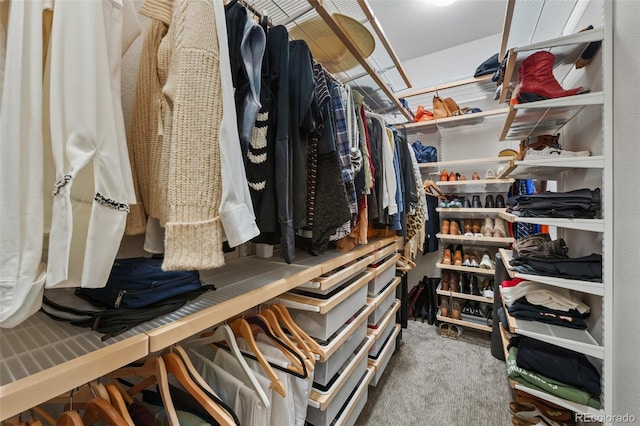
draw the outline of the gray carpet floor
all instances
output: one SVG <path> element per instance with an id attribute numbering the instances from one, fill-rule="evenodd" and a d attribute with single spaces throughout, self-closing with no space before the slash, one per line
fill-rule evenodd
<path id="1" fill-rule="evenodd" d="M 369 386 L 367 402 L 357 421 L 356 426 L 420 425 L 425 426 L 447 425 L 456 426 L 502 426 L 511 425 L 511 417 L 508 410 L 508 403 L 511 399 L 511 392 L 508 383 L 505 363 L 493 357 L 490 350 L 490 334 L 466 328 L 458 341 L 438 335 L 438 328 L 419 321 L 409 320 L 407 329 L 402 330 L 402 343 L 399 350 L 395 352 L 376 387 Z"/>

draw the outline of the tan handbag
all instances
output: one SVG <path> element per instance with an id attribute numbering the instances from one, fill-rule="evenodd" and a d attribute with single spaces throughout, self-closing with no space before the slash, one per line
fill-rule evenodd
<path id="1" fill-rule="evenodd" d="M 433 106 L 434 116 L 436 119 L 441 118 L 445 118 L 450 117 L 458 114 L 453 114 L 460 110 L 460 109 L 456 102 L 451 98 L 447 98 L 443 99 L 437 96 L 433 96 Z"/>
<path id="2" fill-rule="evenodd" d="M 452 115 L 451 111 L 448 108 L 444 100 L 437 96 L 433 96 L 433 111 L 435 119 L 451 117 Z"/>

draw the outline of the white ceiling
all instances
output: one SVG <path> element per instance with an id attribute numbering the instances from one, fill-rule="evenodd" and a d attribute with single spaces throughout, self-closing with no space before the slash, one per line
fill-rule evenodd
<path id="1" fill-rule="evenodd" d="M 438 6 L 431 3 L 427 0 L 369 0 L 369 3 L 400 60 L 404 61 L 429 54 L 495 34 L 500 33 L 502 29 L 507 0 L 459 0 L 448 6 Z"/>

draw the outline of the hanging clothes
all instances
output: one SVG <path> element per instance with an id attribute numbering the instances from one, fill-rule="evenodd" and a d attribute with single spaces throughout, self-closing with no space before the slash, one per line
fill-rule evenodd
<path id="1" fill-rule="evenodd" d="M 56 1 L 51 37 L 50 68 L 50 117 L 52 151 L 57 182 L 45 182 L 54 192 L 47 269 L 47 287 L 65 286 L 102 287 L 106 282 L 123 235 L 132 194 L 130 169 L 121 162 L 125 150 L 124 125 L 117 122 L 124 118 L 115 112 L 114 103 L 119 97 L 114 95 L 110 80 L 110 68 L 119 67 L 122 47 L 121 28 L 108 26 L 113 19 L 122 22 L 122 8 L 112 3 L 95 2 L 79 3 L 69 0 Z M 91 63 L 89 67 L 78 64 L 79 59 Z M 119 30 L 119 37 L 109 33 Z"/>
<path id="2" fill-rule="evenodd" d="M 307 166 L 309 151 L 309 135 L 316 125 L 318 113 L 317 100 L 315 94 L 315 84 L 313 68 L 313 62 L 310 50 L 305 41 L 301 40 L 294 40 L 289 42 L 289 64 L 290 68 L 289 79 L 289 133 L 291 164 L 291 189 L 293 216 L 293 229 L 301 229 L 306 225 L 307 187 Z"/>
<path id="3" fill-rule="evenodd" d="M 320 117 L 312 139 L 313 143 L 317 145 L 317 161 L 315 172 L 309 178 L 311 187 L 308 191 L 315 196 L 309 198 L 314 202 L 312 212 L 309 216 L 314 220 L 311 224 L 312 232 L 312 241 L 307 251 L 314 255 L 322 255 L 328 247 L 331 235 L 337 227 L 349 220 L 351 216 L 346 188 L 344 183 L 337 152 L 331 111 L 332 107 L 331 96 L 325 72 L 320 64 L 314 64 L 314 74 L 316 85 L 316 93 Z M 313 171 L 313 167 L 308 168 Z"/>
<path id="4" fill-rule="evenodd" d="M 2 241 L 0 249 L 0 327 L 13 327 L 40 309 L 45 277 L 45 265 L 41 263 L 44 227 L 43 160 L 42 152 L 43 146 L 42 126 L 35 123 L 42 123 L 42 85 L 43 59 L 46 49 L 43 45 L 43 11 L 48 6 L 46 1 L 6 1 L 0 3 L 1 15 L 6 21 L 0 20 L 0 38 L 7 38 L 0 41 L 0 73 L 0 139 L 2 143 L 2 154 L 0 158 L 0 206 L 1 211 L 0 230 Z"/>
<path id="5" fill-rule="evenodd" d="M 227 40 L 227 32 L 224 7 L 221 2 L 213 2 L 216 21 L 216 28 L 218 39 L 220 43 L 220 67 L 223 108 L 219 137 L 213 139 L 212 143 L 220 145 L 221 174 L 222 188 L 220 207 L 220 217 L 223 228 L 223 241 L 228 241 L 230 247 L 235 247 L 246 242 L 260 234 L 256 224 L 254 212 L 246 176 L 238 131 L 232 84 L 231 68 L 225 65 L 230 62 L 229 44 Z"/>

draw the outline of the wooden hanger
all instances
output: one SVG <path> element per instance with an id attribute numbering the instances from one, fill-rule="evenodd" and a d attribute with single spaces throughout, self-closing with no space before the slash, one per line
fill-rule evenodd
<path id="1" fill-rule="evenodd" d="M 313 351 L 307 342 L 298 334 L 296 330 L 291 330 L 288 325 L 288 321 L 282 316 L 276 306 L 277 305 L 271 305 L 267 310 L 271 312 L 275 315 L 277 324 L 286 336 L 286 334 L 282 328 L 281 323 L 285 325 L 289 333 L 295 341 L 295 343 L 305 354 L 306 352 L 306 357 L 314 366 L 317 361 Z M 270 319 L 267 317 L 268 321 Z"/>
<path id="2" fill-rule="evenodd" d="M 423 187 L 425 191 L 426 195 L 429 195 L 438 197 L 442 199 L 446 198 L 446 197 L 435 183 L 431 180 L 425 180 L 423 183 Z"/>
<path id="3" fill-rule="evenodd" d="M 126 403 L 121 392 L 115 385 L 111 384 L 107 384 L 105 387 L 112 405 L 115 407 L 121 416 L 129 426 L 135 426 L 135 425 L 128 411 Z"/>
<path id="4" fill-rule="evenodd" d="M 234 425 L 236 423 L 232 416 L 222 407 L 216 403 L 204 393 L 200 387 L 192 380 L 181 358 L 176 353 L 165 353 L 162 357 L 165 363 L 167 370 L 176 378 L 189 394 L 194 397 L 197 401 L 216 421 L 222 425 Z"/>
<path id="5" fill-rule="evenodd" d="M 243 318 L 237 318 L 229 325 L 235 336 L 243 337 L 249 347 L 258 360 L 258 361 L 271 381 L 270 388 L 274 390 L 284 398 L 286 395 L 286 391 L 284 386 L 277 376 L 275 372 L 259 349 L 255 340 L 253 334 L 250 324 Z"/>
<path id="6" fill-rule="evenodd" d="M 188 358 L 187 354 L 181 355 L 185 348 L 189 348 L 207 345 L 216 342 L 225 342 L 245 373 L 259 397 L 267 409 L 271 409 L 271 404 L 269 398 L 264 390 L 260 385 L 252 369 L 250 368 L 238 346 L 232 329 L 228 325 L 224 324 L 217 327 L 213 333 L 205 333 L 200 338 L 183 341 L 180 346 L 176 345 L 176 352 L 184 358 Z M 188 366 L 187 362 L 184 363 Z"/>
<path id="7" fill-rule="evenodd" d="M 171 398 L 166 367 L 162 358 L 157 356 L 150 356 L 141 367 L 124 367 L 114 371 L 109 376 L 113 378 L 126 377 L 141 377 L 145 379 L 128 390 L 130 396 L 134 395 L 141 391 L 145 388 L 155 383 L 158 385 L 160 393 L 170 426 L 179 426 L 179 422 L 175 408 Z"/>
<path id="8" fill-rule="evenodd" d="M 261 311 L 262 316 L 265 318 L 275 335 L 279 338 L 296 353 L 303 361 L 308 372 L 312 372 L 314 367 L 315 357 L 308 351 L 304 351 L 295 343 L 288 336 L 281 327 L 277 316 L 273 310 L 269 308 L 266 308 Z M 309 354 L 314 361 L 313 363 L 309 358 Z"/>
<path id="9" fill-rule="evenodd" d="M 78 412 L 74 410 L 68 410 L 63 413 L 58 419 L 55 423 L 55 426 L 84 426 L 84 423 Z"/>
<path id="10" fill-rule="evenodd" d="M 85 426 L 93 425 L 98 422 L 103 422 L 107 425 L 112 426 L 127 426 L 126 422 L 119 413 L 116 408 L 103 398 L 98 397 L 88 402 L 84 410 L 84 414 L 82 420 Z"/>
<path id="11" fill-rule="evenodd" d="M 252 330 L 259 332 L 262 332 L 274 342 L 274 346 L 282 352 L 289 361 L 289 364 L 286 369 L 296 374 L 307 377 L 308 373 L 306 369 L 303 365 L 304 356 L 296 357 L 297 354 L 293 352 L 295 349 L 289 346 L 276 336 L 265 318 L 260 314 L 256 314 L 246 318 L 247 322 L 251 325 Z"/>
<path id="12" fill-rule="evenodd" d="M 45 410 L 39 406 L 37 406 L 32 408 L 32 410 L 36 413 L 42 418 L 49 424 L 51 425 L 55 425 L 57 421 L 54 417 Z"/>
<path id="13" fill-rule="evenodd" d="M 296 340 L 305 342 L 312 352 L 318 355 L 322 355 L 323 351 L 318 343 L 296 324 L 286 307 L 281 304 L 274 304 L 270 306 L 278 316 L 279 320 L 296 339 Z"/>

